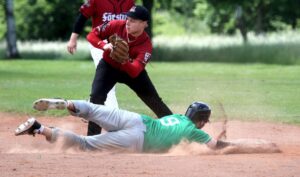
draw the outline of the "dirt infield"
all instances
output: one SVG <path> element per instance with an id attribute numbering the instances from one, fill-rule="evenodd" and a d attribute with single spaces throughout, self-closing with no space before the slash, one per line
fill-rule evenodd
<path id="1" fill-rule="evenodd" d="M 197 148 L 190 146 L 182 145 L 175 148 L 170 153 L 162 154 L 140 154 L 101 152 L 77 152 L 73 150 L 63 151 L 58 147 L 43 140 L 43 137 L 39 136 L 34 137 L 24 136 L 14 137 L 14 129 L 22 122 L 28 118 L 25 116 L 0 113 L 0 176 L 32 176 L 36 177 L 41 176 L 90 176 L 101 176 L 113 177 L 117 176 L 140 177 L 160 176 L 185 177 L 207 176 L 230 177 L 270 177 L 295 177 L 300 175 L 300 127 L 281 124 L 275 124 L 260 122 L 249 122 L 229 121 L 227 127 L 227 137 L 229 140 L 252 139 L 259 139 L 277 144 L 282 153 L 276 153 L 265 151 L 262 153 L 227 154 L 221 153 L 212 153 L 206 150 L 202 147 Z M 47 125 L 54 125 L 63 128 L 69 129 L 77 133 L 85 134 L 87 124 L 73 117 L 69 117 L 57 118 L 45 117 L 37 119 Z M 223 123 L 217 122 L 206 125 L 205 130 L 213 136 L 217 136 Z"/>

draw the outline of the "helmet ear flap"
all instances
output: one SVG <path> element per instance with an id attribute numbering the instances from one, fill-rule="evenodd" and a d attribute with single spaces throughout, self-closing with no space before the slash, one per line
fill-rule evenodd
<path id="1" fill-rule="evenodd" d="M 192 119 L 193 115 L 193 114 L 196 112 L 192 110 L 194 109 L 190 106 L 187 110 L 185 114 L 185 116 L 186 116 L 191 119 Z"/>

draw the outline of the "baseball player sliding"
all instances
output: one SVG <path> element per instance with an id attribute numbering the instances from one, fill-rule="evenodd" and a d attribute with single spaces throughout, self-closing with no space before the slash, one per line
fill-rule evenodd
<path id="1" fill-rule="evenodd" d="M 74 25 L 72 34 L 71 35 L 69 41 L 67 45 L 67 49 L 69 53 L 74 54 L 76 51 L 77 45 L 77 41 L 79 34 L 81 34 L 84 28 L 86 22 L 90 17 L 92 20 L 92 29 L 106 22 L 113 20 L 126 20 L 126 14 L 129 10 L 134 4 L 134 0 L 89 0 L 80 7 L 80 12 Z M 89 44 L 90 51 L 96 68 L 103 55 L 103 51 L 99 49 L 94 47 L 93 45 Z M 113 87 L 108 94 L 107 99 L 105 103 L 106 105 L 114 107 L 118 107 L 118 103 L 116 97 L 115 91 L 115 87 Z"/>
<path id="2" fill-rule="evenodd" d="M 148 116 L 139 114 L 102 105 L 97 105 L 89 102 L 78 100 L 48 99 L 40 99 L 34 102 L 34 109 L 41 111 L 52 109 L 67 109 L 71 115 L 83 118 L 89 121 L 92 121 L 104 128 L 109 132 L 100 135 L 88 136 L 81 136 L 74 133 L 57 128 L 51 128 L 44 125 L 39 122 L 34 118 L 30 118 L 24 123 L 19 126 L 15 131 L 16 136 L 27 134 L 32 135 L 38 134 L 46 137 L 46 141 L 55 142 L 60 137 L 64 137 L 64 147 L 76 147 L 82 150 L 126 150 L 136 152 L 165 152 L 174 145 L 178 144 L 181 140 L 185 139 L 191 142 L 196 142 L 207 145 L 210 149 L 220 149 L 230 145 L 231 143 L 214 139 L 209 135 L 200 129 L 209 121 L 211 111 L 210 107 L 206 104 L 202 102 L 195 102 L 188 107 L 185 115 L 174 114 L 158 119 L 154 119 Z"/>

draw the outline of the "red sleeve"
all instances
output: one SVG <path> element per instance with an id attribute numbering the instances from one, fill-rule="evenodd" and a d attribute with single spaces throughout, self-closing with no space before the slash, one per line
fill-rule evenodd
<path id="1" fill-rule="evenodd" d="M 89 42 L 95 47 L 100 49 L 104 49 L 103 48 L 106 43 L 103 40 L 107 39 L 111 33 L 112 28 L 111 27 L 111 22 L 107 23 L 105 23 L 93 29 L 86 37 Z"/>
<path id="2" fill-rule="evenodd" d="M 151 53 L 147 52 L 143 52 L 139 54 L 136 59 L 134 59 L 132 63 L 130 62 L 128 62 L 122 65 L 120 69 L 126 72 L 130 77 L 134 78 L 138 76 L 145 67 L 151 56 Z"/>
<path id="3" fill-rule="evenodd" d="M 135 78 L 140 74 L 143 69 L 144 69 L 145 65 L 140 62 L 141 61 L 135 60 L 131 63 L 132 62 L 128 62 L 124 64 L 120 67 L 121 70 L 126 72 L 131 78 Z"/>
<path id="4" fill-rule="evenodd" d="M 95 10 L 96 6 L 95 8 L 95 4 L 94 0 L 87 0 L 86 3 L 85 3 L 81 6 L 79 11 L 86 17 L 89 18 L 94 15 Z"/>
<path id="5" fill-rule="evenodd" d="M 104 49 L 103 48 L 106 43 L 97 36 L 95 30 L 96 28 L 90 32 L 87 36 L 87 40 L 95 47 L 100 49 Z"/>

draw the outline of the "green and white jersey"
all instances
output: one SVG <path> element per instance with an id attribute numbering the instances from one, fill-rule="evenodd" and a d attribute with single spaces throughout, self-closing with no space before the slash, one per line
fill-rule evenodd
<path id="1" fill-rule="evenodd" d="M 212 139 L 208 134 L 201 130 L 197 128 L 193 122 L 188 118 L 186 116 L 177 114 L 166 116 L 160 119 L 154 119 L 145 115 L 142 115 L 143 121 L 146 126 L 146 131 L 144 137 L 143 152 L 157 152 L 166 151 L 174 145 L 179 144 L 181 140 L 185 139 L 191 142 L 207 143 Z"/>

